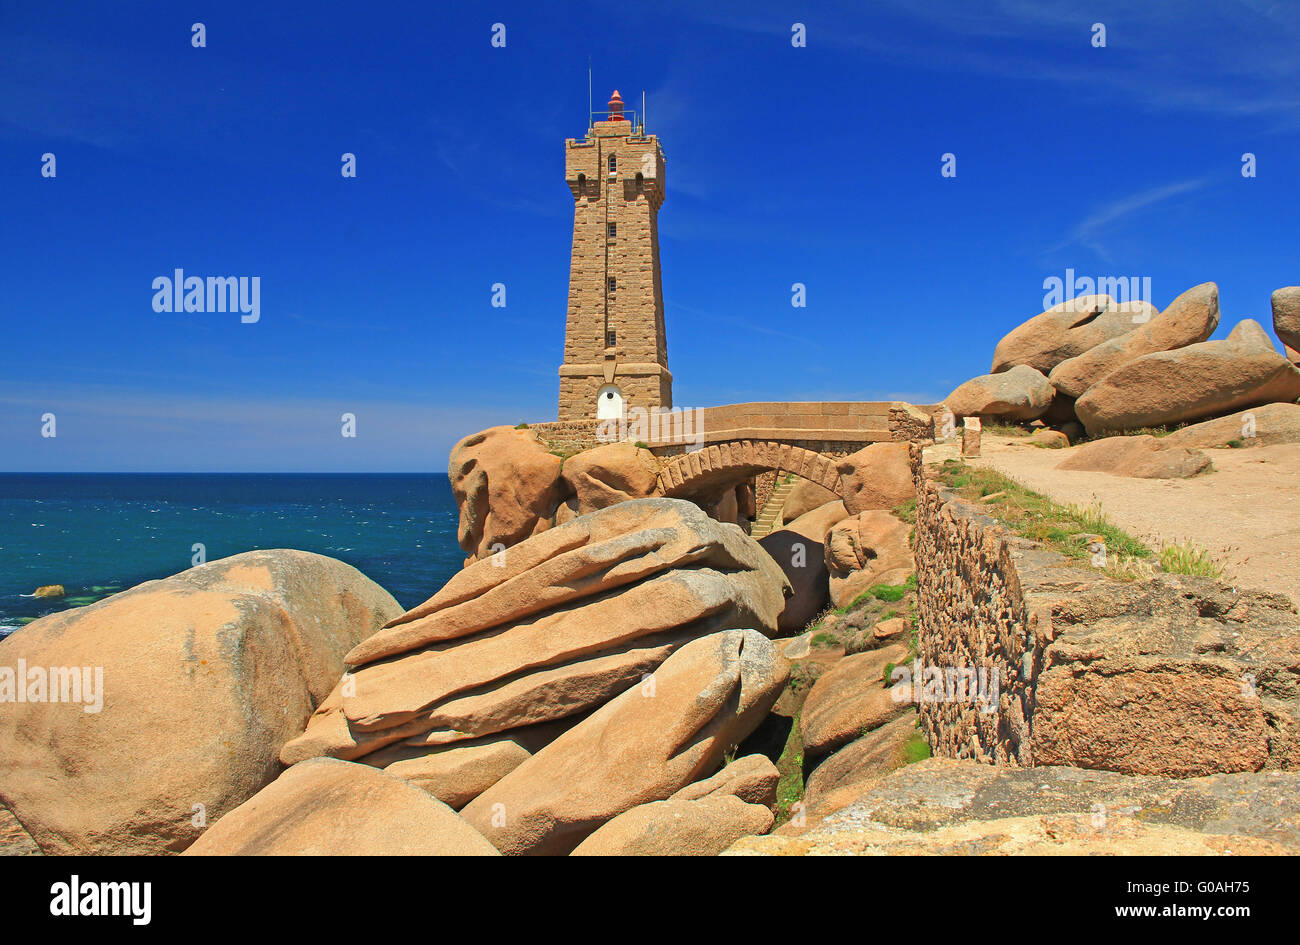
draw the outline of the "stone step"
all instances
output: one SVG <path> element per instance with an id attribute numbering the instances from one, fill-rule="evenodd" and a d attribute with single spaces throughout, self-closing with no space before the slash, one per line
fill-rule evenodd
<path id="1" fill-rule="evenodd" d="M 793 482 L 786 482 L 786 474 L 780 474 L 771 494 L 751 528 L 750 536 L 756 539 L 764 537 L 772 531 L 776 523 L 780 518 L 781 512 L 789 493 L 793 487 Z"/>

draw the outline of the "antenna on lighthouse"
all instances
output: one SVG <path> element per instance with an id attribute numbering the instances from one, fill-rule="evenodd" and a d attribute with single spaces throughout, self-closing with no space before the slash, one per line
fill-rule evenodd
<path id="1" fill-rule="evenodd" d="M 643 98 L 641 114 L 641 132 L 644 136 L 646 127 L 646 119 L 645 115 L 646 109 L 646 94 L 644 89 L 642 97 Z"/>
<path id="2" fill-rule="evenodd" d="M 588 90 L 589 94 L 588 111 L 588 131 L 590 132 L 592 128 L 592 117 L 593 113 L 592 108 L 593 104 L 592 97 L 592 79 L 591 58 L 589 54 L 588 73 Z"/>

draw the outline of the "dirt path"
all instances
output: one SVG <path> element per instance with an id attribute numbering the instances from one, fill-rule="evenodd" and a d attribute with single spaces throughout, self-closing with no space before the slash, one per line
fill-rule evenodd
<path id="1" fill-rule="evenodd" d="M 1155 547 L 1189 540 L 1207 549 L 1224 568 L 1227 581 L 1283 593 L 1300 603 L 1300 444 L 1209 450 L 1215 470 L 1187 480 L 1145 480 L 1098 473 L 1055 469 L 1069 451 L 1044 449 L 1027 444 L 1025 439 L 984 434 L 981 457 L 971 464 L 990 467 L 1061 503 L 1099 504 L 1112 522 Z M 960 448 L 954 441 L 926 449 L 926 462 L 957 457 Z"/>

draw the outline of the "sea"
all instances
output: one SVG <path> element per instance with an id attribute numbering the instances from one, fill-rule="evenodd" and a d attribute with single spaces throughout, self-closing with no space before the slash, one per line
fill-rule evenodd
<path id="1" fill-rule="evenodd" d="M 456 542 L 458 512 L 446 474 L 0 474 L 0 637 L 16 632 L 32 620 L 68 608 L 84 606 L 142 582 L 176 574 L 191 567 L 199 543 L 208 561 L 256 549 L 289 548 L 319 553 L 352 564 L 408 608 L 425 601 L 461 568 L 465 555 Z M 66 589 L 63 598 L 31 597 L 36 587 L 57 584 Z"/>

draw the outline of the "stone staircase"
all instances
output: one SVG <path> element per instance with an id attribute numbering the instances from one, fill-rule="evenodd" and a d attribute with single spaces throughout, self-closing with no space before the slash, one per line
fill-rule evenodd
<path id="1" fill-rule="evenodd" d="M 780 517 L 787 498 L 794 485 L 794 480 L 787 473 L 779 473 L 776 483 L 770 496 L 751 528 L 750 534 L 752 538 L 757 539 L 764 537 L 772 531 Z"/>

